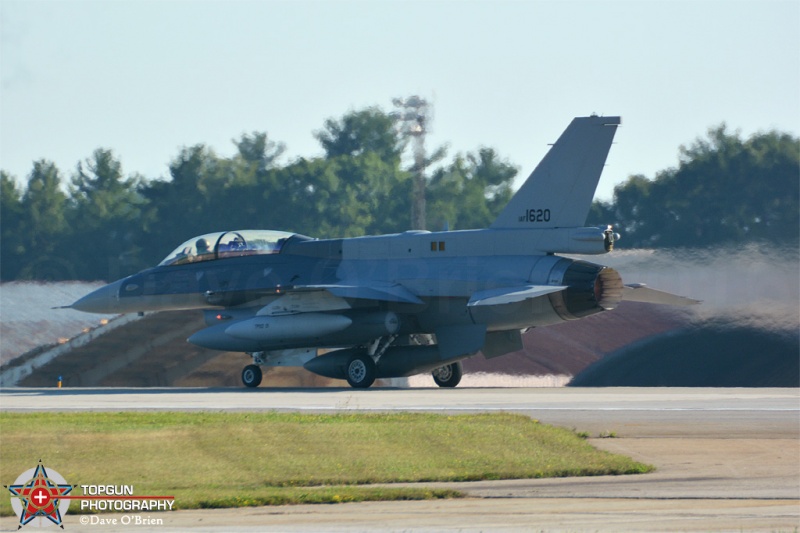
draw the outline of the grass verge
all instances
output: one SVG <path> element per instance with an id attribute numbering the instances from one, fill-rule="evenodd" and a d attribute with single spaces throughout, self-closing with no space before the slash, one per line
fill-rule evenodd
<path id="1" fill-rule="evenodd" d="M 344 414 L 326 415 L 283 413 L 96 412 L 92 413 L 0 413 L 0 480 L 8 486 L 23 472 L 36 466 L 39 459 L 74 485 L 90 484 L 133 485 L 136 495 L 175 495 L 175 509 L 353 501 L 458 497 L 457 491 L 369 486 L 378 483 L 485 480 L 642 473 L 653 470 L 651 466 L 596 449 L 569 430 L 544 425 L 523 415 L 485 414 L 451 416 L 432 414 Z M 11 515 L 10 498 L 0 498 L 0 515 Z"/>

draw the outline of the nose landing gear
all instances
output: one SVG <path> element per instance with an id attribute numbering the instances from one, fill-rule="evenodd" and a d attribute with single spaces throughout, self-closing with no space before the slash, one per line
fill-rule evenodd
<path id="1" fill-rule="evenodd" d="M 253 358 L 253 364 L 248 365 L 243 369 L 241 377 L 244 385 L 249 388 L 256 388 L 261 384 L 263 375 L 261 369 L 261 365 L 265 364 L 264 353 L 266 352 L 251 352 L 247 353 Z"/>
<path id="2" fill-rule="evenodd" d="M 249 388 L 254 388 L 259 386 L 262 380 L 262 372 L 260 366 L 253 364 L 245 366 L 242 372 L 242 381 L 245 386 Z"/>

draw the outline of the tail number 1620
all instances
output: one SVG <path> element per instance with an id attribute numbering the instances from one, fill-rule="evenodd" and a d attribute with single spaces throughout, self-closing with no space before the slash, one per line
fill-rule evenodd
<path id="1" fill-rule="evenodd" d="M 519 217 L 519 222 L 529 222 L 533 223 L 540 222 L 549 222 L 551 214 L 549 209 L 529 209 L 525 211 L 525 214 Z"/>

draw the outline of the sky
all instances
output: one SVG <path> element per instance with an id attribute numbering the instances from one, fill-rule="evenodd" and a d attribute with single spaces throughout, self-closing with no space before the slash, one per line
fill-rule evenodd
<path id="1" fill-rule="evenodd" d="M 186 146 L 204 143 L 223 156 L 234 155 L 233 139 L 254 131 L 267 131 L 270 138 L 288 146 L 282 163 L 323 154 L 314 132 L 323 129 L 325 120 L 373 105 L 392 112 L 392 98 L 418 95 L 432 103 L 434 115 L 427 149 L 449 144 L 448 158 L 488 145 L 521 170 L 518 181 L 527 176 L 573 117 L 593 114 L 623 116 L 595 198 L 611 199 L 614 186 L 636 173 L 649 177 L 678 164 L 679 146 L 689 144 L 723 122 L 744 137 L 772 129 L 800 135 L 800 0 L 475 1 L 380 1 L 0 0 L 0 167 L 24 183 L 35 159 L 53 160 L 67 179 L 96 148 L 110 148 L 121 159 L 124 173 L 167 179 L 169 162 Z"/>

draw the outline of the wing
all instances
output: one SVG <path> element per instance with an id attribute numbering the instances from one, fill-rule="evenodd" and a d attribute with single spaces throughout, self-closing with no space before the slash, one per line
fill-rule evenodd
<path id="1" fill-rule="evenodd" d="M 345 300 L 359 299 L 412 304 L 425 304 L 422 300 L 402 285 L 386 283 L 372 283 L 368 285 L 349 284 L 344 282 L 335 284 L 299 285 L 281 288 L 255 289 L 244 291 L 207 291 L 205 295 L 206 301 L 211 305 L 229 307 L 241 306 L 265 297 L 280 296 L 260 310 L 258 315 L 272 315 L 330 311 L 351 308 L 350 304 Z"/>
<path id="2" fill-rule="evenodd" d="M 380 284 L 372 285 L 330 284 L 332 285 L 310 285 L 296 286 L 283 291 L 283 295 L 265 306 L 257 312 L 257 316 L 269 316 L 350 309 L 351 307 L 347 300 L 358 299 L 418 304 L 423 304 L 421 300 L 407 289 L 399 285 Z"/>
<path id="3" fill-rule="evenodd" d="M 525 286 L 499 288 L 475 292 L 470 299 L 467 305 L 470 307 L 498 305 L 513 303 L 546 295 L 555 292 L 561 291 L 567 288 L 566 286 L 523 285 Z"/>
<path id="4" fill-rule="evenodd" d="M 379 284 L 374 283 L 369 285 L 343 284 L 317 285 L 308 285 L 296 288 L 303 290 L 304 289 L 315 289 L 324 290 L 340 298 L 362 299 L 417 304 L 423 304 L 423 301 L 403 286 L 398 284 Z"/>

